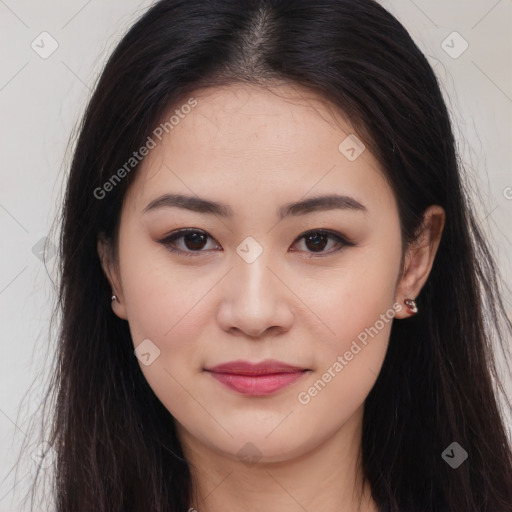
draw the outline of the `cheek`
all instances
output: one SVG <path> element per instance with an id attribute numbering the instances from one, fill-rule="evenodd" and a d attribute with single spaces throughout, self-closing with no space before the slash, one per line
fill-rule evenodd
<path id="1" fill-rule="evenodd" d="M 310 292 L 308 300 L 314 310 L 321 312 L 322 319 L 329 328 L 329 335 L 318 339 L 315 350 L 316 362 L 316 371 L 297 393 L 297 402 L 309 412 L 304 427 L 311 436 L 322 427 L 322 422 L 327 422 L 333 427 L 344 423 L 363 403 L 375 382 L 385 357 L 392 325 L 396 311 L 394 307 L 395 283 L 398 275 L 401 250 L 399 234 L 393 234 L 378 248 L 366 248 L 353 257 L 345 270 L 338 270 L 326 281 L 322 294 Z M 326 409 L 330 411 L 328 418 L 324 417 Z"/>
<path id="2" fill-rule="evenodd" d="M 345 338 L 339 342 L 337 349 L 332 350 L 324 360 L 324 364 L 312 375 L 310 380 L 297 390 L 296 399 L 299 416 L 305 418 L 301 422 L 302 436 L 307 439 L 326 437 L 335 432 L 343 425 L 362 407 L 378 376 L 386 352 L 391 322 L 379 330 L 371 327 L 366 331 L 360 331 L 359 336 Z"/>
<path id="3" fill-rule="evenodd" d="M 171 263 L 169 252 L 164 248 L 159 248 L 143 234 L 127 234 L 119 240 L 122 285 L 133 344 L 136 349 L 143 341 L 151 354 L 149 361 L 139 358 L 139 364 L 149 385 L 168 410 L 181 417 L 184 404 L 190 404 L 190 395 L 201 397 L 202 389 L 196 389 L 196 382 L 190 377 L 201 373 L 205 348 L 197 341 L 206 338 L 203 334 L 205 325 L 211 322 L 212 313 L 209 293 L 220 278 L 210 268 L 195 266 L 181 266 Z"/>
<path id="4" fill-rule="evenodd" d="M 211 287 L 215 278 L 207 268 L 203 267 L 172 264 L 172 255 L 165 247 L 155 242 L 141 229 L 126 222 L 127 227 L 121 232 L 119 241 L 120 265 L 123 292 L 134 343 L 136 345 L 146 338 L 157 340 L 161 343 L 179 343 L 180 338 L 177 334 L 195 312 L 202 299 Z"/>
<path id="5" fill-rule="evenodd" d="M 342 284 L 346 286 L 340 294 L 339 287 L 334 286 L 334 290 L 322 298 L 322 304 L 316 303 L 326 318 L 325 322 L 334 333 L 319 339 L 315 346 L 315 370 L 295 394 L 296 402 L 304 417 L 301 427 L 306 438 L 317 438 L 322 432 L 327 435 L 346 423 L 349 419 L 363 404 L 374 384 L 381 369 L 386 353 L 395 310 L 393 306 L 393 283 L 394 273 L 390 272 L 380 274 L 371 272 L 372 278 L 354 271 Z"/>
<path id="6" fill-rule="evenodd" d="M 169 412 L 179 418 L 190 415 L 191 396 L 201 400 L 202 391 L 192 377 L 201 373 L 202 350 L 196 341 L 201 339 L 202 325 L 209 314 L 204 308 L 207 302 L 202 300 L 211 286 L 212 277 L 201 280 L 193 279 L 191 275 L 178 269 L 169 276 L 169 270 L 163 265 L 153 264 L 151 268 L 137 263 L 136 257 L 131 264 L 126 266 L 126 275 L 130 276 L 122 288 L 126 291 L 129 326 L 134 346 L 138 347 L 144 340 L 151 340 L 150 349 L 151 355 L 150 364 L 146 365 L 144 359 L 139 358 L 140 367 L 150 387 Z"/>
<path id="7" fill-rule="evenodd" d="M 385 328 L 390 326 L 389 319 L 394 317 L 393 305 L 400 260 L 400 239 L 398 235 L 394 241 L 388 239 L 388 244 L 383 244 L 379 247 L 361 247 L 347 253 L 338 268 L 329 269 L 328 273 L 316 274 L 315 279 L 302 279 L 301 298 L 321 319 L 325 327 L 324 332 L 328 334 L 322 338 L 326 345 L 324 350 L 318 347 L 318 354 L 326 353 L 332 357 L 333 351 L 338 352 L 348 350 L 352 341 L 378 321 L 377 327 L 385 338 L 389 335 Z M 385 315 L 383 327 L 380 315 Z"/>

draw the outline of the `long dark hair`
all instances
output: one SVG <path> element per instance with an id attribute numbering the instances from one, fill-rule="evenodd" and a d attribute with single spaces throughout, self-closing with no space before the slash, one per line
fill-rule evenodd
<path id="1" fill-rule="evenodd" d="M 152 392 L 135 358 L 127 322 L 113 315 L 110 305 L 111 290 L 97 255 L 98 236 L 115 241 L 123 199 L 138 169 L 135 165 L 102 199 L 97 192 L 142 145 L 170 108 L 200 88 L 243 82 L 267 86 L 280 81 L 297 84 L 317 93 L 347 115 L 357 132 L 382 165 L 398 203 L 404 247 L 414 239 L 426 208 L 437 203 L 447 212 L 445 228 L 431 274 L 417 300 L 420 312 L 412 319 L 394 322 L 383 368 L 365 403 L 362 445 L 363 471 L 380 511 L 409 511 L 494 512 L 512 510 L 512 461 L 510 444 L 500 412 L 492 346 L 512 331 L 500 294 L 498 273 L 490 250 L 471 209 L 457 156 L 449 116 L 434 72 L 403 26 L 374 0 L 161 0 L 148 10 L 124 37 L 108 60 L 83 118 L 70 172 L 62 215 L 60 305 L 62 319 L 53 385 L 56 397 L 50 442 L 56 451 L 55 497 L 58 511 L 187 511 L 191 495 L 191 475 L 174 430 L 173 418 Z M 440 454 L 455 441 L 468 453 L 468 460 L 453 470 Z"/>

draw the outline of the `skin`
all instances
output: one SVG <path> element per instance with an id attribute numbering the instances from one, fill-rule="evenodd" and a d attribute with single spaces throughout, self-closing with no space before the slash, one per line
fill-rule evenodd
<path id="1" fill-rule="evenodd" d="M 423 230 L 417 242 L 407 249 L 401 274 L 401 235 L 396 201 L 377 161 L 367 148 L 355 161 L 349 161 L 337 146 L 354 131 L 347 119 L 309 91 L 283 83 L 270 90 L 244 84 L 199 91 L 193 95 L 198 103 L 144 160 L 123 204 L 117 248 L 99 240 L 98 252 L 117 299 L 112 305 L 115 314 L 128 321 L 135 347 L 148 338 L 161 352 L 150 365 L 139 364 L 149 384 L 175 419 L 176 428 L 191 469 L 196 491 L 190 506 L 202 512 L 224 510 L 265 511 L 376 511 L 368 486 L 363 486 L 359 463 L 363 406 L 383 363 L 392 323 L 411 315 L 402 301 L 417 297 L 430 272 L 444 224 L 444 210 L 432 205 L 426 212 Z M 256 362 L 271 358 L 311 370 L 290 386 L 266 397 L 240 395 L 217 381 L 203 368 L 238 359 Z M 365 206 L 366 212 L 343 209 L 325 210 L 279 220 L 275 211 L 283 204 L 332 193 L 350 196 Z M 351 346 L 360 333 L 377 322 L 397 302 L 400 309 L 357 354 L 305 405 L 297 396 L 308 391 Z M 227 204 L 234 210 L 231 219 L 167 206 L 143 213 L 149 203 L 166 192 L 193 195 Z M 196 253 L 191 258 L 171 251 L 160 242 L 167 234 L 182 228 L 195 228 L 208 234 L 200 249 L 181 238 L 174 242 L 176 249 Z M 319 252 L 300 234 L 320 228 L 333 230 L 356 244 L 344 247 L 328 237 Z M 264 251 L 255 261 L 248 263 L 235 251 L 248 235 L 254 238 Z M 254 464 L 248 464 L 239 454 L 240 450 L 255 452 Z"/>

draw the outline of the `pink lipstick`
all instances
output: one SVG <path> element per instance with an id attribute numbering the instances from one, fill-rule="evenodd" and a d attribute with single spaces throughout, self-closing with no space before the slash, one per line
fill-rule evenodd
<path id="1" fill-rule="evenodd" d="M 252 396 L 263 396 L 271 394 L 293 383 L 302 377 L 308 370 L 304 368 L 289 365 L 280 361 L 272 360 L 266 360 L 256 364 L 241 360 L 237 360 L 212 367 L 206 369 L 214 378 L 229 388 L 239 393 Z"/>

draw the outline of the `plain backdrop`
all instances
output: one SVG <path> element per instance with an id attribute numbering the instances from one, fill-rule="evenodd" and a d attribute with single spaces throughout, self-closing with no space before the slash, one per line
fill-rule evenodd
<path id="1" fill-rule="evenodd" d="M 22 511 L 20 499 L 28 489 L 35 465 L 32 455 L 38 444 L 30 437 L 29 424 L 44 388 L 46 362 L 52 347 L 49 343 L 49 322 L 55 295 L 54 287 L 56 258 L 51 255 L 57 239 L 51 228 L 61 201 L 69 160 L 66 150 L 71 135 L 82 114 L 99 73 L 115 45 L 130 26 L 153 2 L 129 0 L 49 0 L 42 2 L 23 0 L 0 0 L 0 56 L 1 159 L 0 214 L 1 239 L 0 284 L 0 511 Z M 512 283 L 512 184 L 511 161 L 512 89 L 511 0 L 382 0 L 382 4 L 398 17 L 427 56 L 441 82 L 455 128 L 461 157 L 476 195 L 475 206 L 480 223 L 491 240 L 505 283 Z M 46 269 L 41 260 L 42 243 L 47 237 L 49 241 L 48 263 Z M 27 445 L 17 466 L 19 448 L 24 441 Z M 506 292 L 509 315 L 511 311 L 511 295 Z"/>

